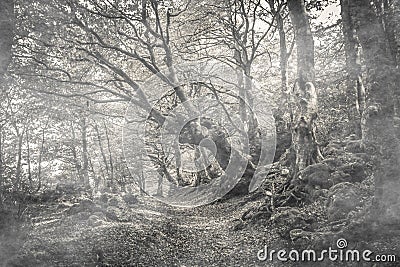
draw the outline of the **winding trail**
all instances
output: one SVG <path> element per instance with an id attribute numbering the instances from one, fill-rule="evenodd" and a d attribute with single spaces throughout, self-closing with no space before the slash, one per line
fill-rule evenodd
<path id="1" fill-rule="evenodd" d="M 57 203 L 47 206 L 38 206 L 30 208 L 36 210 L 28 236 L 18 255 L 9 261 L 9 266 L 178 266 L 182 267 L 197 266 L 279 266 L 268 262 L 262 262 L 257 259 L 257 252 L 266 245 L 278 248 L 282 246 L 282 241 L 271 227 L 267 227 L 260 225 L 249 225 L 240 230 L 233 230 L 243 212 L 252 207 L 259 205 L 260 201 L 247 201 L 242 198 L 233 199 L 201 207 L 188 209 L 169 207 L 150 198 L 141 198 L 139 203 L 131 205 L 126 204 L 115 207 L 104 207 L 104 210 L 88 211 L 82 211 L 72 214 L 68 214 L 68 206 L 61 206 Z M 115 220 L 111 220 L 106 214 L 115 214 Z"/>

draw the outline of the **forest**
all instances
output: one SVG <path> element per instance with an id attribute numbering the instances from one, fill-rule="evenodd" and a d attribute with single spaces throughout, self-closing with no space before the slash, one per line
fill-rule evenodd
<path id="1" fill-rule="evenodd" d="M 400 266 L 400 243 L 400 0 L 394 0 L 4 0 L 0 1 L 0 266 L 363 266 Z M 340 258 L 331 256 L 331 248 L 341 252 Z"/>

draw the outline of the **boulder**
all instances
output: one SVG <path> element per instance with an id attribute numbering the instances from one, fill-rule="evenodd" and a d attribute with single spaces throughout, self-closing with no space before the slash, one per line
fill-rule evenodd
<path id="1" fill-rule="evenodd" d="M 300 179 L 306 182 L 309 187 L 314 188 L 326 188 L 324 189 L 330 188 L 333 184 L 330 177 L 332 169 L 327 164 L 323 163 L 318 163 L 316 164 L 310 165 L 300 172 L 299 179 Z"/>
<path id="2" fill-rule="evenodd" d="M 88 199 L 84 199 L 77 203 L 73 204 L 67 211 L 68 214 L 74 214 L 82 212 L 94 212 L 99 210 L 101 208 L 95 204 L 92 200 Z"/>
<path id="3" fill-rule="evenodd" d="M 290 238 L 290 231 L 293 229 L 300 229 L 309 230 L 310 225 L 314 219 L 311 215 L 306 215 L 299 211 L 299 209 L 290 207 L 291 208 L 278 208 L 275 214 L 271 218 L 272 221 L 276 226 L 280 235 L 286 238 Z"/>
<path id="4" fill-rule="evenodd" d="M 363 153 L 365 150 L 364 144 L 363 144 L 362 140 L 351 140 L 353 141 L 348 141 L 345 146 L 344 150 L 349 153 Z"/>
<path id="5" fill-rule="evenodd" d="M 131 193 L 127 193 L 122 196 L 123 200 L 128 204 L 132 204 L 130 205 L 136 204 L 138 203 L 138 199 L 137 196 Z"/>
<path id="6" fill-rule="evenodd" d="M 119 221 L 122 215 L 122 211 L 118 208 L 113 206 L 108 206 L 105 212 L 106 217 L 111 220 L 115 221 Z"/>
<path id="7" fill-rule="evenodd" d="M 322 150 L 322 154 L 326 157 L 327 156 L 335 156 L 343 154 L 344 152 L 343 144 L 341 142 L 337 141 L 332 141 Z"/>
<path id="8" fill-rule="evenodd" d="M 337 171 L 341 172 L 348 175 L 349 176 L 347 181 L 352 182 L 360 182 L 365 179 L 367 175 L 365 171 L 365 167 L 364 165 L 360 163 L 355 162 L 353 163 L 345 164 L 337 169 Z"/>
<path id="9" fill-rule="evenodd" d="M 329 221 L 337 221 L 346 218 L 349 213 L 357 208 L 361 203 L 361 191 L 358 187 L 351 183 L 347 182 L 343 182 L 336 185 L 331 188 L 328 193 L 328 199 L 326 204 L 327 206 L 327 213 Z"/>
<path id="10" fill-rule="evenodd" d="M 89 216 L 88 220 L 88 224 L 93 227 L 99 226 L 103 224 L 104 222 L 101 218 L 95 215 L 90 215 L 92 216 Z"/>

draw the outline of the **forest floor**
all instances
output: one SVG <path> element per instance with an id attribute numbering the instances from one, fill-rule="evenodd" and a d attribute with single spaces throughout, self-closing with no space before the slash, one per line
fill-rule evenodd
<path id="1" fill-rule="evenodd" d="M 201 207 L 189 209 L 169 207 L 148 197 L 139 198 L 137 203 L 128 204 L 120 197 L 110 195 L 108 199 L 94 201 L 87 199 L 80 199 L 74 204 L 72 199 L 31 205 L 27 211 L 30 217 L 30 225 L 24 225 L 25 235 L 9 235 L 8 239 L 3 239 L 2 246 L 3 256 L 8 255 L 13 256 L 3 262 L 4 266 L 193 266 L 279 266 L 268 262 L 262 262 L 257 259 L 257 252 L 266 245 L 276 248 L 284 246 L 284 242 L 272 228 L 256 224 L 239 230 L 234 229 L 238 220 L 244 212 L 259 205 L 262 200 L 248 201 L 243 198 L 236 198 Z M 18 236 L 22 240 L 15 240 Z"/>
<path id="2" fill-rule="evenodd" d="M 300 230 L 304 243 L 301 237 L 295 242 L 283 234 L 289 229 L 300 227 L 298 219 L 305 215 L 313 217 L 313 222 L 307 222 L 306 228 L 320 228 L 311 235 L 322 235 L 325 230 L 329 246 L 336 243 L 337 237 L 331 230 L 336 226 L 328 226 L 324 229 L 326 221 L 322 202 L 318 201 L 302 207 L 283 209 L 277 213 L 285 216 L 269 218 L 258 217 L 257 220 L 242 220 L 247 212 L 263 205 L 264 197 L 237 197 L 200 207 L 188 209 L 167 206 L 149 197 L 137 197 L 132 195 L 104 194 L 100 197 L 92 198 L 79 194 L 72 196 L 65 195 L 58 199 L 28 205 L 25 216 L 29 219 L 17 226 L 8 225 L 8 231 L 1 231 L 0 240 L 0 266 L 100 266 L 177 266 L 181 267 L 210 266 L 400 266 L 395 263 L 384 265 L 335 262 L 312 262 L 304 263 L 284 262 L 274 261 L 260 261 L 256 254 L 267 245 L 269 250 L 295 248 L 300 250 L 309 248 L 310 240 L 309 232 Z M 374 251 L 400 253 L 400 235 L 384 237 L 354 244 L 358 248 L 366 246 Z M 299 229 L 290 231 L 290 236 L 299 234 Z"/>

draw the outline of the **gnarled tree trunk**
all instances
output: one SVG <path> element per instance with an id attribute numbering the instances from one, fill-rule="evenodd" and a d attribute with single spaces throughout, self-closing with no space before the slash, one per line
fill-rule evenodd
<path id="1" fill-rule="evenodd" d="M 317 162 L 320 155 L 315 134 L 315 120 L 317 116 L 317 93 L 314 84 L 315 80 L 314 59 L 314 43 L 310 25 L 303 0 L 289 0 L 288 5 L 290 16 L 295 32 L 295 37 L 297 48 L 297 73 L 298 77 L 293 94 L 295 95 L 294 104 L 294 122 L 292 136 L 293 144 L 296 155 L 295 174 L 309 165 Z"/>

